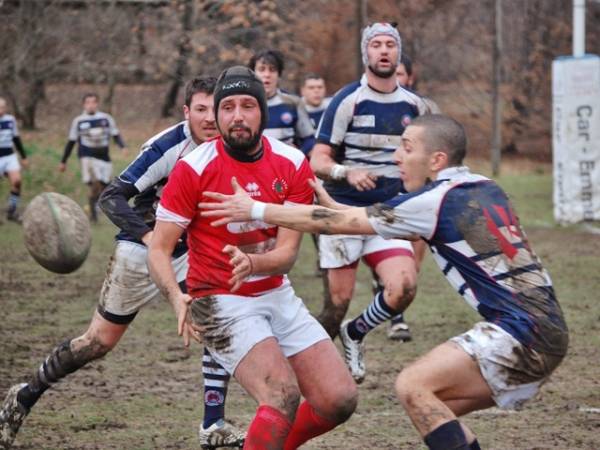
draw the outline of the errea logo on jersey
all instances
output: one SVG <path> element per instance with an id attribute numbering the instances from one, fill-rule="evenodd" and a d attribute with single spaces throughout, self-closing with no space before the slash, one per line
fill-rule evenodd
<path id="1" fill-rule="evenodd" d="M 254 182 L 249 182 L 245 187 L 245 189 L 251 197 L 256 197 L 261 196 L 260 189 L 258 184 Z"/>

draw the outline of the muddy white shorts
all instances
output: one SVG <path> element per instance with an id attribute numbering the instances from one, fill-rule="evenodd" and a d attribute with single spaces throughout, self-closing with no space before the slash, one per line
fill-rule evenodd
<path id="1" fill-rule="evenodd" d="M 505 330 L 498 326 L 489 322 L 479 322 L 470 330 L 449 340 L 458 345 L 477 362 L 484 378 L 492 391 L 494 400 L 500 408 L 511 409 L 519 409 L 528 400 L 534 397 L 553 371 L 561 361 L 562 357 L 549 356 L 525 347 Z"/>
<path id="2" fill-rule="evenodd" d="M 112 164 L 111 162 L 92 157 L 80 157 L 82 181 L 87 184 L 95 181 L 99 181 L 105 184 L 109 184 L 112 178 Z"/>
<path id="3" fill-rule="evenodd" d="M 413 256 L 413 248 L 411 242 L 405 240 L 393 239 L 385 239 L 380 236 L 374 235 L 319 235 L 319 249 L 320 267 L 324 269 L 334 268 L 338 268 L 350 265 L 358 261 L 361 257 L 374 254 L 379 253 L 383 256 L 387 255 L 392 256 Z"/>
<path id="4" fill-rule="evenodd" d="M 204 344 L 215 360 L 231 374 L 234 374 L 236 367 L 245 355 L 258 343 L 270 337 L 275 337 L 285 358 L 292 356 L 323 340 L 330 338 L 324 329 L 305 307 L 301 299 L 296 296 L 290 284 L 286 281 L 284 285 L 258 297 L 248 297 L 232 295 L 216 295 L 195 299 L 191 306 L 191 316 L 194 323 L 205 327 Z"/>
<path id="5" fill-rule="evenodd" d="M 161 293 L 150 277 L 147 265 L 147 248 L 143 245 L 127 241 L 118 241 L 113 255 L 110 260 L 106 276 L 104 280 L 99 300 L 98 311 L 106 319 L 114 323 L 123 324 L 130 323 L 141 308 L 147 304 L 162 297 Z M 181 282 L 185 280 L 188 268 L 187 253 L 172 260 L 177 281 Z"/>
<path id="6" fill-rule="evenodd" d="M 18 159 L 16 154 L 12 152 L 12 154 L 5 156 L 0 157 L 0 177 L 8 172 L 19 171 L 21 167 Z"/>

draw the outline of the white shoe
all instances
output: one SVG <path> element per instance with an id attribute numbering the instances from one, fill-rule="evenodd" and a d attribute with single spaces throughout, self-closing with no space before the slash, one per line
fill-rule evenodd
<path id="1" fill-rule="evenodd" d="M 14 385 L 10 388 L 5 398 L 2 410 L 0 410 L 0 449 L 5 450 L 10 449 L 19 430 L 25 418 L 30 410 L 18 402 L 17 397 L 18 392 L 27 384 L 23 383 Z"/>
<path id="2" fill-rule="evenodd" d="M 201 448 L 211 450 L 222 447 L 237 448 L 243 448 L 245 437 L 245 433 L 221 418 L 220 420 L 205 429 L 201 423 L 198 430 Z"/>
<path id="3" fill-rule="evenodd" d="M 356 383 L 359 384 L 364 380 L 366 371 L 364 361 L 364 344 L 360 341 L 356 341 L 350 338 L 347 331 L 347 327 L 350 321 L 343 322 L 340 328 L 340 339 L 344 349 L 344 358 Z"/>

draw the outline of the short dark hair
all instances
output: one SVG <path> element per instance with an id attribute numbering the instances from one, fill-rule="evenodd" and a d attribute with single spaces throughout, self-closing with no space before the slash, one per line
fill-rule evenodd
<path id="1" fill-rule="evenodd" d="M 404 65 L 406 72 L 409 76 L 412 76 L 413 72 L 413 66 L 412 61 L 410 57 L 404 53 L 401 54 L 401 59 L 400 64 Z"/>
<path id="2" fill-rule="evenodd" d="M 189 107 L 190 107 L 193 95 L 200 92 L 204 93 L 211 96 L 214 92 L 216 84 L 216 78 L 211 76 L 201 77 L 203 76 L 199 76 L 193 78 L 186 83 L 185 89 L 185 93 L 184 104 Z"/>
<path id="3" fill-rule="evenodd" d="M 283 72 L 284 68 L 284 59 L 283 55 L 280 51 L 272 49 L 266 49 L 258 52 L 253 55 L 250 60 L 248 64 L 249 68 L 254 71 L 257 63 L 262 60 L 267 64 L 273 66 L 277 71 L 280 76 Z"/>
<path id="4" fill-rule="evenodd" d="M 96 99 L 97 101 L 99 100 L 99 96 L 97 93 L 93 92 L 88 92 L 84 94 L 82 98 L 82 103 L 84 103 L 87 98 L 91 98 L 92 97 Z"/>
<path id="5" fill-rule="evenodd" d="M 416 118 L 411 122 L 409 126 L 418 126 L 424 128 L 424 138 L 426 150 L 431 152 L 436 151 L 442 151 L 448 155 L 448 161 L 450 166 L 454 166 L 461 165 L 466 154 L 467 140 L 464 128 L 459 122 L 448 116 L 441 114 L 427 114 Z"/>
<path id="6" fill-rule="evenodd" d="M 314 72 L 310 72 L 306 74 L 305 74 L 302 79 L 302 85 L 303 85 L 309 80 L 324 80 L 323 76 L 320 75 Z"/>

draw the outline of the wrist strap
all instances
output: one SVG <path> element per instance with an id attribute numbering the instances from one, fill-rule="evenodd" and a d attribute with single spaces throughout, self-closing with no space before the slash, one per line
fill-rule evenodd
<path id="1" fill-rule="evenodd" d="M 252 220 L 264 220 L 265 209 L 266 209 L 267 204 L 263 202 L 258 201 L 254 201 L 253 205 L 252 206 L 250 215 Z"/>
<path id="2" fill-rule="evenodd" d="M 330 177 L 334 180 L 340 180 L 346 178 L 347 171 L 347 167 L 344 166 L 340 164 L 336 164 L 331 168 L 330 173 Z"/>

